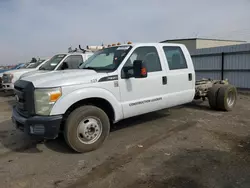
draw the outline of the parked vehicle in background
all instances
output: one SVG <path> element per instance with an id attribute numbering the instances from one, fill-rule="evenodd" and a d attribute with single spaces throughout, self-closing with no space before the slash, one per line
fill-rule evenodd
<path id="1" fill-rule="evenodd" d="M 3 69 L 5 68 L 0 69 L 0 73 L 6 72 L 6 71 L 18 69 L 22 68 L 25 64 L 23 63 L 19 63 L 21 64 L 18 64 L 15 66 L 9 69 Z"/>
<path id="2" fill-rule="evenodd" d="M 4 91 L 13 91 L 14 87 L 14 83 L 19 79 L 22 74 L 39 69 L 40 65 L 41 66 L 49 60 L 38 60 L 37 62 L 27 63 L 21 68 L 16 70 L 12 70 L 4 73 L 2 77 L 2 86 Z"/>
<path id="3" fill-rule="evenodd" d="M 25 65 L 24 63 L 19 63 L 21 64 L 18 64 L 12 68 L 10 69 L 0 69 L 0 91 L 3 90 L 2 87 L 2 80 L 3 74 L 7 72 L 12 70 L 19 69 L 23 68 Z"/>
<path id="4" fill-rule="evenodd" d="M 87 59 L 93 55 L 93 52 L 89 51 L 85 51 L 77 52 L 76 50 L 68 53 L 64 53 L 58 54 L 54 56 L 48 61 L 41 66 L 35 71 L 28 72 L 22 75 L 20 78 L 36 75 L 45 74 L 49 72 L 52 74 L 55 71 L 59 71 L 69 69 L 78 69 L 80 65 L 84 63 Z"/>
<path id="5" fill-rule="evenodd" d="M 53 74 L 49 73 L 42 75 L 34 75 L 22 78 L 15 83 L 15 92 L 17 96 L 17 105 L 13 108 L 12 117 L 13 122 L 17 128 L 32 136 L 47 139 L 53 139 L 57 137 L 59 132 L 62 131 L 68 145 L 77 152 L 85 152 L 94 150 L 101 146 L 109 134 L 111 123 L 115 123 L 123 119 L 191 102 L 195 99 L 204 98 L 208 98 L 210 106 L 214 109 L 227 111 L 232 110 L 236 102 L 237 93 L 235 87 L 222 80 L 206 80 L 196 81 L 193 63 L 190 55 L 186 47 L 182 44 L 160 43 L 147 43 L 131 44 L 110 47 L 99 50 L 80 66 L 80 69 L 76 70 L 55 71 Z M 48 65 L 43 67 L 49 70 L 53 67 L 61 67 L 65 65 L 56 62 L 65 62 L 66 59 L 65 54 L 55 56 Z"/>

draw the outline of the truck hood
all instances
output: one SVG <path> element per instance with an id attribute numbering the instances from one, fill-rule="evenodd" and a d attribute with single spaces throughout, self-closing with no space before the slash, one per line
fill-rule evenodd
<path id="1" fill-rule="evenodd" d="M 20 76 L 24 74 L 25 73 L 36 70 L 34 69 L 18 69 L 14 70 L 11 70 L 3 73 L 6 74 L 13 74 L 13 80 L 12 81 L 13 83 L 20 78 Z"/>
<path id="2" fill-rule="evenodd" d="M 20 79 L 24 78 L 25 77 L 38 75 L 48 73 L 52 71 L 40 70 L 35 70 L 37 69 L 33 70 L 29 72 L 27 72 L 21 75 Z"/>
<path id="3" fill-rule="evenodd" d="M 41 73 L 35 74 L 21 78 L 21 80 L 24 80 L 32 82 L 35 87 L 47 88 L 51 87 L 66 86 L 80 84 L 84 84 L 91 83 L 91 80 L 100 78 L 109 75 L 106 73 L 97 73 L 96 71 L 92 70 L 87 70 L 73 69 L 75 70 L 70 69 L 72 70 L 49 71 L 51 72 Z"/>
<path id="4" fill-rule="evenodd" d="M 31 71 L 34 71 L 36 69 L 18 69 L 14 70 L 11 70 L 4 73 L 5 74 L 12 74 L 15 76 L 13 77 L 18 77 L 23 74 Z"/>

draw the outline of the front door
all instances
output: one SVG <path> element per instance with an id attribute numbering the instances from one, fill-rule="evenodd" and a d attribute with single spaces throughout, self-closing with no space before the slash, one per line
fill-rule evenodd
<path id="1" fill-rule="evenodd" d="M 153 46 L 142 46 L 144 47 L 139 47 L 135 49 L 124 65 L 125 66 L 131 67 L 134 60 L 142 60 L 145 64 L 149 75 L 145 78 L 136 78 L 132 77 L 127 79 L 124 76 L 123 69 L 121 72 L 121 77 L 119 80 L 119 85 L 121 96 L 121 102 L 124 114 L 124 118 L 126 118 L 137 115 L 157 110 L 162 109 L 163 105 L 162 104 L 162 96 L 164 92 L 164 78 L 166 75 L 166 73 L 161 65 L 157 49 Z M 133 75 L 133 70 L 129 70 L 131 75 Z"/>

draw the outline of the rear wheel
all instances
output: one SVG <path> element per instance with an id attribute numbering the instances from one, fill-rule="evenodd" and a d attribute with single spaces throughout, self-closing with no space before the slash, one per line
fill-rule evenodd
<path id="1" fill-rule="evenodd" d="M 109 119 L 105 112 L 101 109 L 95 106 L 88 105 L 84 106 L 83 106 L 76 109 L 72 112 L 71 113 L 66 121 L 64 132 L 64 136 L 66 141 L 71 148 L 80 153 L 94 150 L 100 147 L 105 140 L 109 134 L 110 128 L 110 124 Z"/>
<path id="2" fill-rule="evenodd" d="M 235 105 L 236 103 L 237 95 L 237 91 L 235 87 L 231 85 L 223 85 L 219 90 L 218 92 L 217 103 L 218 108 L 225 111 L 231 111 Z"/>
<path id="3" fill-rule="evenodd" d="M 218 84 L 214 84 L 208 91 L 208 98 L 209 104 L 212 109 L 218 109 L 217 103 L 217 99 L 219 88 L 223 85 Z"/>

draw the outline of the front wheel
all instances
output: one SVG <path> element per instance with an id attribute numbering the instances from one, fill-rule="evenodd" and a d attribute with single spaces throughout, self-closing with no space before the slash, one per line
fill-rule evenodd
<path id="1" fill-rule="evenodd" d="M 80 153 L 94 150 L 100 147 L 105 140 L 108 136 L 110 131 L 110 122 L 108 117 L 106 113 L 101 109 L 95 106 L 90 105 L 86 105 L 76 109 L 71 113 L 66 121 L 64 132 L 64 136 L 67 143 L 71 148 Z"/>

